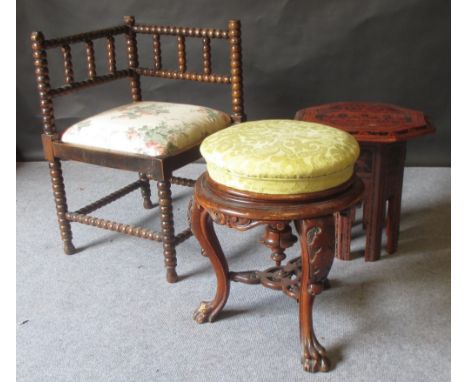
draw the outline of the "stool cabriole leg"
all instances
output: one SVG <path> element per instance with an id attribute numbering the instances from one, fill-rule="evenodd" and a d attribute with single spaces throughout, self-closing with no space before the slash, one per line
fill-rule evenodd
<path id="1" fill-rule="evenodd" d="M 203 250 L 204 255 L 208 257 L 215 271 L 217 282 L 216 294 L 212 301 L 202 301 L 200 305 L 193 315 L 193 319 L 198 323 L 212 322 L 223 308 L 229 296 L 230 286 L 229 271 L 227 262 L 213 227 L 213 222 L 208 212 L 195 202 L 192 204 L 192 213 L 191 224 L 192 232 L 199 242 Z"/>
<path id="2" fill-rule="evenodd" d="M 327 372 L 330 368 L 330 363 L 325 350 L 316 337 L 313 328 L 312 310 L 315 297 L 323 290 L 329 272 L 333 262 L 335 251 L 335 224 L 333 215 L 329 215 L 321 218 L 301 220 L 295 224 L 300 234 L 301 251 L 302 273 L 300 285 L 299 302 L 299 321 L 302 352 L 301 360 L 305 371 L 312 372 Z"/>
<path id="3" fill-rule="evenodd" d="M 159 202 L 162 238 L 164 258 L 166 270 L 166 278 L 169 283 L 175 283 L 178 278 L 176 271 L 177 261 L 176 256 L 174 226 L 171 190 L 171 183 L 168 181 L 158 181 L 157 183 Z"/>

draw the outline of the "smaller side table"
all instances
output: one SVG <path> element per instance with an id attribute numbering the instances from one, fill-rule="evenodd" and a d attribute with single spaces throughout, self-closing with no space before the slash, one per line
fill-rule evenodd
<path id="1" fill-rule="evenodd" d="M 422 112 L 387 104 L 356 102 L 341 102 L 310 107 L 296 112 L 295 120 L 320 123 L 335 127 L 348 132 L 354 136 L 360 144 L 361 150 L 360 156 L 356 164 L 358 176 L 362 179 L 365 185 L 365 191 L 363 203 L 363 225 L 366 231 L 365 261 L 374 261 L 380 258 L 382 235 L 382 229 L 386 227 L 387 241 L 386 251 L 390 254 L 397 250 L 399 231 L 403 177 L 406 152 L 406 141 L 436 131 Z M 337 233 L 337 257 L 344 260 L 350 259 L 351 226 L 354 219 L 355 210 L 353 208 L 350 212 L 337 215 L 336 223 Z"/>

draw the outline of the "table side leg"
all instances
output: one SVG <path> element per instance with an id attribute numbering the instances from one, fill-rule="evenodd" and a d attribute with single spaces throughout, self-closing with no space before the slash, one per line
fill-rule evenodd
<path id="1" fill-rule="evenodd" d="M 389 175 L 389 182 L 392 186 L 391 194 L 388 200 L 388 214 L 386 224 L 387 245 L 386 248 L 388 254 L 392 254 L 396 252 L 398 245 L 400 226 L 401 207 L 404 172 L 404 166 L 406 154 L 406 142 L 402 142 L 394 145 L 391 155 L 392 161 L 391 175 Z"/>
<path id="2" fill-rule="evenodd" d="M 386 179 L 387 149 L 386 145 L 379 144 L 375 145 L 377 149 L 374 156 L 373 171 L 372 175 L 371 188 L 367 190 L 367 198 L 365 202 L 366 211 L 366 238 L 365 261 L 375 261 L 380 258 L 382 239 L 382 232 L 384 223 L 385 215 L 386 200 L 385 195 Z"/>

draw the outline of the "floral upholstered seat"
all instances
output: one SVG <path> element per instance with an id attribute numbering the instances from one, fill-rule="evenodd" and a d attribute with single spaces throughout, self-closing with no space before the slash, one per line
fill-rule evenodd
<path id="1" fill-rule="evenodd" d="M 353 174 L 355 162 L 359 155 L 359 145 L 353 136 L 341 130 L 320 124 L 290 120 L 264 120 L 242 123 L 211 135 L 203 141 L 200 150 L 207 163 L 208 174 L 215 181 L 228 187 L 251 192 L 270 194 L 295 194 L 315 192 L 332 188 L 346 182 Z"/>
<path id="2" fill-rule="evenodd" d="M 232 120 L 228 114 L 210 108 L 192 105 L 146 101 L 133 103 L 117 107 L 83 120 L 68 128 L 62 136 L 62 142 L 92 147 L 92 148 L 152 156 L 168 156 L 181 149 L 187 148 L 198 143 L 207 136 L 230 125 Z"/>

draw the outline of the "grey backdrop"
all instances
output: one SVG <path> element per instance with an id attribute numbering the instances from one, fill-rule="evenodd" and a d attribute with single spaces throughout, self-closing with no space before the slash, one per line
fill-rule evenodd
<path id="1" fill-rule="evenodd" d="M 249 119 L 292 118 L 296 110 L 310 105 L 343 100 L 382 101 L 421 110 L 427 113 L 437 128 L 437 134 L 410 142 L 407 159 L 408 165 L 450 165 L 450 2 L 446 0 L 261 0 L 217 0 L 126 0 L 17 0 L 17 151 L 19 160 L 42 160 L 40 137 L 41 130 L 35 81 L 33 75 L 29 38 L 30 31 L 41 30 L 50 38 L 121 24 L 123 15 L 135 15 L 138 22 L 224 28 L 227 20 L 236 18 L 242 21 L 245 94 L 246 111 Z M 143 98 L 194 103 L 230 110 L 227 89 L 217 86 L 150 78 L 143 81 Z M 60 128 L 109 107 L 129 101 L 127 81 L 120 81 L 59 100 L 56 115 Z M 163 39 L 163 65 L 174 68 L 176 64 L 175 44 Z M 201 67 L 198 41 L 188 43 L 188 69 Z M 59 85 L 63 77 L 59 55 L 50 55 L 52 84 Z M 72 46 L 76 77 L 85 77 L 82 47 Z M 139 47 L 142 62 L 151 63 L 151 41 L 142 39 Z M 103 45 L 96 45 L 97 68 L 105 68 Z M 212 46 L 217 50 L 216 57 L 226 57 L 226 52 L 220 43 Z M 220 72 L 227 67 L 225 59 L 216 69 Z M 125 59 L 121 53 L 117 58 L 123 66 Z"/>

